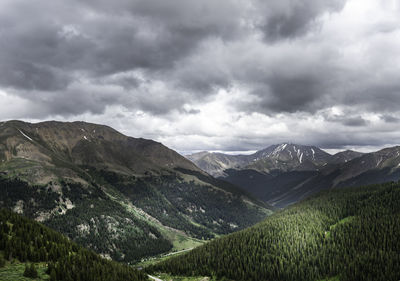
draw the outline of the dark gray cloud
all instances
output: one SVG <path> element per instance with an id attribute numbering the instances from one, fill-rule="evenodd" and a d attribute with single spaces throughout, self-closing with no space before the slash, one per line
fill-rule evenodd
<path id="1" fill-rule="evenodd" d="M 327 121 L 336 122 L 337 122 L 349 127 L 359 127 L 368 125 L 369 122 L 360 116 L 352 116 L 343 115 L 339 116 L 333 116 L 326 118 Z"/>
<path id="2" fill-rule="evenodd" d="M 15 107 L 21 115 L 12 114 L 13 118 L 33 118 L 39 120 L 56 117 L 70 119 L 83 117 L 100 122 L 106 116 L 120 116 L 118 120 L 133 118 L 132 127 L 157 127 L 160 138 L 177 145 L 191 143 L 178 137 L 191 135 L 194 143 L 213 145 L 236 150 L 253 149 L 267 142 L 290 141 L 325 145 L 330 147 L 359 143 L 363 145 L 380 142 L 379 138 L 395 139 L 397 135 L 390 132 L 399 124 L 400 84 L 398 77 L 400 61 L 400 50 L 398 10 L 376 0 L 281 0 L 229 0 L 217 1 L 167 0 L 119 0 L 115 1 L 95 0 L 49 1 L 5 0 L 0 3 L 0 96 L 6 100 L 23 104 L 25 108 Z M 308 126 L 309 121 L 341 132 L 340 136 L 333 136 Z M 369 130 L 380 130 L 382 134 L 371 136 L 363 133 Z M 262 133 L 262 125 L 276 128 L 266 134 Z M 174 121 L 182 125 L 176 130 L 171 129 Z M 367 20 L 372 10 L 375 16 L 374 22 Z M 291 132 L 295 127 L 310 134 Z M 261 117 L 258 127 L 249 124 Z M 353 130 L 358 130 L 363 139 L 354 136 Z M 212 141 L 199 140 L 216 134 Z M 143 129 L 142 134 L 155 135 Z M 245 130 L 260 132 L 256 135 Z"/>
<path id="3" fill-rule="evenodd" d="M 269 40 L 288 39 L 302 35 L 306 33 L 311 29 L 318 28 L 319 24 L 318 18 L 321 14 L 335 12 L 341 10 L 346 2 L 345 0 L 303 0 L 293 1 L 289 0 L 273 1 L 264 1 L 260 0 L 258 4 L 262 10 L 263 14 L 258 24 L 264 34 L 266 39 Z"/>
<path id="4" fill-rule="evenodd" d="M 344 95 L 343 102 L 350 105 L 364 105 L 364 110 L 367 110 L 375 112 L 394 112 L 398 110 L 398 104 L 400 104 L 400 80 L 393 78 L 388 77 L 388 79 L 384 81 L 377 81 L 371 76 L 369 81 L 362 81 L 366 84 L 362 85 L 358 85 L 357 89 L 352 88 L 348 90 L 347 95 Z"/>
<path id="5" fill-rule="evenodd" d="M 237 0 L 215 1 L 197 1 L 173 0 L 161 3 L 155 0 L 147 1 L 138 0 L 132 1 L 121 0 L 117 1 L 79 1 L 51 3 L 45 0 L 32 2 L 20 1 L 6 2 L 2 14 L 2 36 L 1 73 L 6 73 L 10 68 L 13 73 L 4 78 L 3 85 L 26 89 L 45 90 L 53 90 L 66 87 L 75 78 L 69 78 L 71 72 L 79 71 L 89 76 L 103 76 L 136 69 L 167 72 L 174 68 L 174 64 L 191 54 L 195 53 L 199 43 L 210 37 L 225 40 L 241 39 L 250 29 L 246 28 L 243 23 L 252 21 L 253 12 L 245 8 L 246 2 Z M 256 19 L 275 22 L 273 18 L 276 14 L 287 14 L 280 22 L 288 24 L 300 16 L 304 22 L 310 21 L 325 9 L 332 10 L 332 1 L 325 3 L 299 3 L 295 5 L 290 1 L 276 5 L 274 1 L 260 2 L 254 1 L 255 8 L 260 5 L 269 12 L 265 16 L 261 10 Z M 220 86 L 225 84 L 222 78 L 202 81 L 189 75 L 175 78 L 183 86 L 204 91 L 211 89 L 213 84 Z M 264 23 L 268 26 L 273 24 Z"/>
<path id="6" fill-rule="evenodd" d="M 262 86 L 254 91 L 253 94 L 261 97 L 262 102 L 258 103 L 258 110 L 266 112 L 286 112 L 307 111 L 312 110 L 314 102 L 324 94 L 324 81 L 320 81 L 320 77 L 309 76 L 305 73 L 304 75 L 300 75 L 296 77 L 273 76 Z"/>
<path id="7" fill-rule="evenodd" d="M 65 88 L 69 82 L 69 78 L 67 73 L 61 73 L 55 69 L 45 65 L 32 64 L 28 61 L 12 61 L 12 62 L 3 59 L 0 71 L 0 83 L 6 87 L 12 87 L 17 89 L 28 90 L 51 91 L 56 91 Z"/>
<path id="8" fill-rule="evenodd" d="M 215 37 L 224 40 L 232 40 L 241 32 L 240 19 L 243 15 L 239 1 L 188 1 L 176 0 L 163 3 L 156 1 L 78 1 L 53 3 L 50 1 L 43 0 L 32 2 L 22 1 L 6 2 L 0 14 L 1 33 L 0 74 L 0 86 L 22 90 L 12 92 L 26 98 L 27 91 L 36 91 L 32 98 L 41 103 L 47 102 L 49 109 L 44 111 L 42 115 L 51 114 L 60 107 L 60 114 L 74 114 L 88 111 L 97 113 L 108 105 L 108 100 L 101 97 L 107 96 L 109 90 L 106 86 L 103 93 L 99 89 L 94 95 L 90 86 L 84 89 L 88 83 L 105 84 L 110 82 L 123 87 L 124 91 L 114 91 L 116 101 L 138 105 L 140 109 L 163 114 L 175 108 L 179 109 L 185 103 L 184 98 L 191 99 L 190 95 L 180 93 L 172 84 L 181 84 L 185 88 L 198 88 L 209 89 L 205 82 L 201 84 L 182 77 L 171 79 L 175 64 L 196 51 L 197 46 L 208 37 Z M 153 93 L 146 87 L 141 87 L 141 80 L 134 77 L 114 78 L 109 76 L 137 70 L 141 71 L 145 79 L 157 80 L 162 83 L 168 83 L 165 95 L 161 100 L 169 100 L 170 103 L 159 104 L 141 100 L 144 94 L 149 98 L 153 95 L 160 97 L 160 93 Z M 84 102 L 74 107 L 71 97 L 66 103 L 63 96 L 70 96 L 75 84 L 83 79 L 86 81 L 79 88 L 78 94 L 74 95 L 80 100 L 94 99 L 94 102 Z M 40 98 L 47 90 L 57 94 L 58 98 Z M 203 96 L 195 93 L 194 98 Z M 175 96 L 170 99 L 169 94 Z M 204 95 L 210 94 L 205 91 Z"/>
<path id="9" fill-rule="evenodd" d="M 389 123 L 400 123 L 400 119 L 397 117 L 390 115 L 384 115 L 380 117 L 386 122 Z"/>

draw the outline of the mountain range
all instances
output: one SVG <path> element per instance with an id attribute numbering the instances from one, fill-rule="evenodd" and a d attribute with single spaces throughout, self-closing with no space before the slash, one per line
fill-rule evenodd
<path id="1" fill-rule="evenodd" d="M 0 206 L 10 210 L 0 210 L 0 263 L 11 271 L 17 259 L 29 268 L 26 261 L 37 262 L 39 276 L 53 280 L 92 280 L 95 275 L 107 280 L 118 273 L 119 279 L 146 280 L 146 274 L 167 274 L 208 276 L 216 280 L 343 280 L 381 280 L 398 280 L 398 245 L 399 183 L 392 183 L 400 179 L 400 147 L 391 147 L 367 154 L 348 150 L 332 155 L 317 147 L 286 143 L 273 145 L 249 155 L 229 155 L 221 153 L 201 152 L 185 157 L 158 142 L 126 136 L 107 126 L 81 122 L 44 122 L 35 124 L 19 121 L 0 122 Z M 104 260 L 113 260 L 145 267 L 139 271 Z M 82 245 L 100 254 L 103 258 L 78 246 Z M 72 265 L 66 276 L 65 264 Z M 158 255 L 160 259 L 145 260 Z M 173 251 L 178 256 L 169 258 Z M 67 239 L 52 230 L 66 235 Z M 293 204 L 284 210 L 275 211 Z M 18 275 L 24 270 L 20 266 Z M 388 182 L 380 185 L 369 184 Z"/>
<path id="2" fill-rule="evenodd" d="M 178 153 L 155 141 L 139 138 L 128 137 L 107 126 L 81 122 L 56 122 L 52 121 L 33 124 L 19 121 L 0 122 L 0 207 L 6 207 L 43 223 L 67 236 L 82 245 L 90 248 L 106 257 L 119 261 L 134 262 L 148 256 L 152 256 L 169 251 L 192 247 L 218 235 L 229 233 L 249 226 L 261 220 L 271 213 L 268 206 L 230 183 L 213 178 Z"/>
<path id="3" fill-rule="evenodd" d="M 318 170 L 322 167 L 328 164 L 339 164 L 347 162 L 362 155 L 363 154 L 355 151 L 348 150 L 332 155 L 315 146 L 308 146 L 295 144 L 283 143 L 270 146 L 264 149 L 258 151 L 250 155 L 230 155 L 221 153 L 201 152 L 185 156 L 203 170 L 216 177 L 223 177 L 227 175 L 225 171 L 229 169 L 251 169 L 270 174 L 292 171 L 309 171 Z"/>
<path id="4" fill-rule="evenodd" d="M 278 207 L 285 207 L 321 190 L 340 187 L 353 186 L 390 181 L 396 181 L 400 179 L 400 147 L 393 147 L 370 153 L 361 153 L 349 150 L 332 155 L 317 147 L 284 143 L 282 144 L 274 145 L 250 155 L 230 155 L 219 153 L 200 152 L 186 157 L 194 163 L 208 173 L 238 186 L 252 194 L 258 199 Z"/>

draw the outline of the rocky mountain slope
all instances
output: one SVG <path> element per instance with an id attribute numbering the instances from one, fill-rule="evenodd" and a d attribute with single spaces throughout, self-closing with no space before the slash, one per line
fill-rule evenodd
<path id="1" fill-rule="evenodd" d="M 271 174 L 292 171 L 305 171 L 316 170 L 329 163 L 333 162 L 337 163 L 341 161 L 345 162 L 359 156 L 359 153 L 349 151 L 345 153 L 340 153 L 333 156 L 315 146 L 309 146 L 285 143 L 272 145 L 253 154 L 249 155 L 229 155 L 221 153 L 215 153 L 203 152 L 190 155 L 186 157 L 203 170 L 212 175 L 221 177 L 226 176 L 225 170 L 232 169 L 252 169 L 261 172 Z"/>
<path id="2" fill-rule="evenodd" d="M 190 160 L 203 170 L 212 175 L 216 177 L 225 176 L 225 170 L 233 168 L 235 169 L 239 169 L 248 165 L 249 162 L 251 161 L 249 157 L 245 155 L 231 155 L 220 153 L 199 152 L 186 157 Z"/>
<path id="3" fill-rule="evenodd" d="M 203 239 L 209 239 L 218 234 L 225 234 L 252 225 L 271 213 L 262 202 L 255 200 L 231 184 L 215 179 L 203 172 L 192 163 L 174 151 L 157 142 L 150 140 L 128 137 L 107 126 L 78 122 L 67 123 L 57 122 L 46 122 L 34 124 L 18 121 L 0 122 L 0 207 L 7 207 L 44 223 L 68 236 L 79 243 L 116 260 L 131 262 L 172 249 L 176 250 L 201 243 Z"/>
<path id="4" fill-rule="evenodd" d="M 247 166 L 248 168 L 252 168 L 262 172 L 272 173 L 273 172 L 280 172 L 310 170 L 315 170 L 329 162 L 331 155 L 324 151 L 314 146 L 308 146 L 283 143 L 285 144 L 274 145 L 262 150 L 256 152 L 255 154 L 251 155 L 251 161 Z"/>
<path id="5" fill-rule="evenodd" d="M 218 175 L 225 180 L 241 187 L 251 193 L 257 198 L 276 206 L 283 207 L 296 202 L 320 190 L 338 187 L 362 185 L 372 183 L 381 183 L 387 181 L 396 181 L 400 179 L 400 166 L 399 147 L 387 148 L 377 152 L 364 154 L 348 150 L 331 155 L 313 146 L 304 146 L 291 144 L 274 145 L 247 156 L 228 156 L 232 159 L 240 158 L 241 162 L 234 166 L 226 165 L 224 170 L 219 170 Z M 213 160 L 212 153 L 203 153 L 201 158 L 193 160 L 199 167 L 210 173 L 215 174 L 214 170 L 210 169 L 212 162 L 205 166 L 204 161 Z"/>
<path id="6" fill-rule="evenodd" d="M 331 156 L 329 160 L 329 164 L 338 164 L 345 163 L 359 157 L 363 155 L 363 153 L 358 152 L 350 150 L 346 150 L 346 151 L 339 152 Z"/>
<path id="7" fill-rule="evenodd" d="M 298 201 L 321 190 L 335 188 L 366 185 L 366 184 L 381 183 L 389 181 L 398 181 L 400 178 L 400 147 L 394 147 L 381 150 L 377 152 L 369 153 L 363 155 L 347 162 L 334 165 L 335 164 L 328 165 L 315 173 L 305 177 L 291 185 L 279 190 L 274 196 L 273 200 L 275 205 L 284 206 Z M 280 178 L 286 177 L 288 175 L 282 174 Z M 279 183 L 274 186 L 279 186 Z"/>

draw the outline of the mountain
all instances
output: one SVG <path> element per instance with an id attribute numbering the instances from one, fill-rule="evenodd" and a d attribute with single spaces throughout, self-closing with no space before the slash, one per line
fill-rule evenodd
<path id="1" fill-rule="evenodd" d="M 106 257 L 125 262 L 134 262 L 148 256 L 201 244 L 203 240 L 238 230 L 256 223 L 272 212 L 265 205 L 233 185 L 210 176 L 199 169 L 191 162 L 174 151 L 155 141 L 125 136 L 110 127 L 82 122 L 45 122 L 34 124 L 18 121 L 0 122 L 0 207 L 6 207 L 41 222 L 62 233 L 80 244 L 92 249 Z"/>
<path id="2" fill-rule="evenodd" d="M 78 165 L 88 165 L 98 168 L 105 168 L 124 173 L 136 173 L 141 174 L 146 171 L 154 173 L 159 172 L 165 168 L 172 168 L 179 167 L 194 170 L 198 170 L 196 166 L 191 163 L 174 151 L 154 141 L 137 138 L 127 137 L 111 128 L 106 126 L 80 122 L 65 123 L 59 122 L 46 122 L 35 124 L 31 124 L 19 121 L 9 121 L 0 123 L 0 162 L 6 162 L 18 158 L 34 161 L 43 165 L 53 165 L 62 162 Z"/>
<path id="3" fill-rule="evenodd" d="M 333 155 L 332 156 L 329 161 L 329 164 L 339 164 L 347 162 L 359 157 L 363 155 L 363 153 L 358 152 L 350 150 L 346 150 L 346 151 L 339 152 Z"/>
<path id="4" fill-rule="evenodd" d="M 23 277 L 28 273 L 30 277 L 38 276 L 42 280 L 58 281 L 81 280 L 122 280 L 143 281 L 148 279 L 145 274 L 131 267 L 107 260 L 92 252 L 72 242 L 66 237 L 32 220 L 30 220 L 5 209 L 0 209 L 0 280 L 28 280 Z M 26 268 L 31 269 L 29 274 Z M 30 264 L 28 268 L 28 261 Z"/>
<path id="5" fill-rule="evenodd" d="M 398 181 L 400 178 L 400 147 L 392 147 L 371 153 L 367 153 L 350 161 L 336 165 L 330 165 L 325 167 L 309 178 L 283 192 L 278 196 L 273 199 L 275 204 L 283 206 L 293 203 L 321 190 L 335 188 L 354 186 L 358 186 L 376 183 L 376 184 L 391 181 Z"/>
<path id="6" fill-rule="evenodd" d="M 254 170 L 252 180 L 245 177 L 238 179 L 246 170 L 231 170 L 224 179 L 230 182 L 238 185 L 252 193 L 257 198 L 278 207 L 284 207 L 303 199 L 317 192 L 325 189 L 364 185 L 374 183 L 381 183 L 389 181 L 398 181 L 400 178 L 400 147 L 393 147 L 381 150 L 377 152 L 362 154 L 350 153 L 346 152 L 340 156 L 343 161 L 338 161 L 335 154 L 332 161 L 316 170 L 304 171 L 295 171 L 283 172 L 273 176 L 263 173 Z M 350 154 L 357 157 L 350 160 L 345 154 Z"/>
<path id="7" fill-rule="evenodd" d="M 219 153 L 202 152 L 186 156 L 200 168 L 213 176 L 222 177 L 226 176 L 225 170 L 232 169 L 251 169 L 265 173 L 276 173 L 299 170 L 316 170 L 330 161 L 332 156 L 326 152 L 314 146 L 308 146 L 286 143 L 281 144 L 272 145 L 253 154 L 249 155 L 230 155 Z M 339 155 L 336 159 L 342 159 Z"/>
<path id="8" fill-rule="evenodd" d="M 224 170 L 219 171 L 220 178 L 240 187 L 252 194 L 258 199 L 278 207 L 285 207 L 321 190 L 349 186 L 354 186 L 391 181 L 396 181 L 400 179 L 400 168 L 399 147 L 387 148 L 377 152 L 363 154 L 355 151 L 348 150 L 331 155 L 316 147 L 285 143 L 285 144 L 274 145 L 247 156 L 228 156 L 232 159 L 240 158 L 241 162 L 235 166 L 226 165 Z M 205 166 L 204 162 L 208 163 L 208 167 L 212 167 L 212 154 L 202 153 L 201 157 L 193 162 L 201 168 Z M 205 170 L 215 174 L 214 171 Z M 219 154 L 220 159 L 224 156 Z"/>
<path id="9" fill-rule="evenodd" d="M 365 154 L 348 162 L 341 165 L 340 168 L 340 174 L 333 180 L 333 186 L 358 185 L 362 185 L 366 182 L 378 183 L 391 180 L 396 181 L 400 179 L 400 146 L 395 146 L 397 147 L 386 148 L 376 152 Z"/>
<path id="10" fill-rule="evenodd" d="M 256 152 L 255 154 L 251 155 L 251 163 L 247 163 L 247 168 L 252 168 L 259 171 L 268 173 L 276 171 L 277 172 L 298 171 L 307 170 L 305 171 L 316 170 L 329 162 L 331 155 L 324 151 L 314 146 L 308 146 L 284 143 L 279 145 L 273 145 L 265 149 Z"/>
<path id="11" fill-rule="evenodd" d="M 294 205 L 267 218 L 261 223 L 242 231 L 216 239 L 185 254 L 168 259 L 148 268 L 147 272 L 167 272 L 175 275 L 192 276 L 209 276 L 221 280 L 255 281 L 262 280 L 291 280 L 295 281 L 312 280 L 346 280 L 353 281 L 364 280 L 368 281 L 385 280 L 395 281 L 400 279 L 400 244 L 398 238 L 400 234 L 400 183 L 388 183 L 383 185 L 366 186 L 355 188 L 339 189 L 326 191 Z"/>
<path id="12" fill-rule="evenodd" d="M 220 153 L 199 152 L 186 157 L 190 160 L 203 170 L 212 175 L 216 177 L 225 176 L 225 170 L 233 168 L 238 169 L 247 165 L 250 161 L 248 156 L 244 155 L 231 155 Z"/>

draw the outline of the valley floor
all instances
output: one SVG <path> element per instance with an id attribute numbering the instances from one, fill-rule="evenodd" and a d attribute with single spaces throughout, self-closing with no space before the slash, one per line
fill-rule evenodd
<path id="1" fill-rule="evenodd" d="M 149 275 L 149 276 L 152 280 L 159 281 L 214 281 L 214 279 L 210 279 L 209 277 L 193 277 L 177 276 L 173 276 L 165 273 L 161 273 L 154 276 Z"/>

